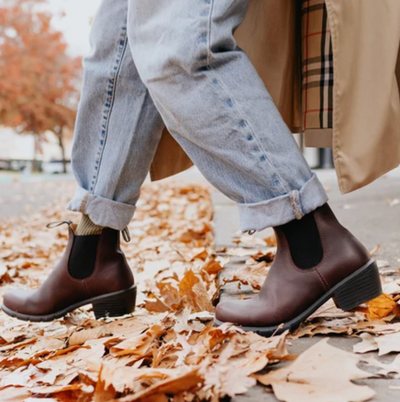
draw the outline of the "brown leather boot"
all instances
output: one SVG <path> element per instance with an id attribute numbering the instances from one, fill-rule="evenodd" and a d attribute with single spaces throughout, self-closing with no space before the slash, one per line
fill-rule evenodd
<path id="1" fill-rule="evenodd" d="M 301 269 L 294 263 L 288 243 L 283 230 L 279 228 L 275 228 L 278 245 L 276 257 L 259 294 L 250 299 L 241 301 L 237 300 L 223 301 L 217 306 L 215 324 L 219 325 L 224 322 L 228 322 L 243 326 L 243 330 L 256 332 L 262 335 L 267 336 L 296 328 L 329 299 L 333 298 L 336 306 L 346 311 L 352 310 L 359 305 L 377 297 L 382 294 L 382 289 L 377 265 L 363 246 L 355 237 L 338 222 L 328 204 L 314 211 L 315 221 L 318 229 L 322 246 L 322 257 L 320 262 L 314 267 L 307 269 Z"/>
<path id="2" fill-rule="evenodd" d="M 71 223 L 67 220 L 69 227 L 69 242 L 62 258 L 50 275 L 38 290 L 14 290 L 7 293 L 4 298 L 2 307 L 3 311 L 9 315 L 23 320 L 38 321 L 49 321 L 59 318 L 84 305 L 92 304 L 96 318 L 120 316 L 135 311 L 136 289 L 132 272 L 120 247 L 120 235 L 118 231 L 105 227 L 100 235 L 75 236 Z"/>

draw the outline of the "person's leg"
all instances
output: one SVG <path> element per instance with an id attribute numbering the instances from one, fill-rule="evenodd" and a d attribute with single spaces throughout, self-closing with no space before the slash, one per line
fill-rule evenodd
<path id="1" fill-rule="evenodd" d="M 108 0 L 103 0 L 92 26 L 91 38 L 92 54 L 84 60 L 84 82 L 76 126 L 72 159 L 73 170 L 79 186 L 75 196 L 69 205 L 70 209 L 84 214 L 77 228 L 69 221 L 69 242 L 63 257 L 51 274 L 37 291 L 8 291 L 3 302 L 2 310 L 13 316 L 34 321 L 45 321 L 60 317 L 81 305 L 92 303 L 97 317 L 127 314 L 134 310 L 136 291 L 132 273 L 119 244 L 120 231 L 126 227 L 132 218 L 142 183 L 146 177 L 164 126 L 162 120 L 138 74 L 128 45 L 127 30 L 128 0 L 114 0 L 111 5 Z"/>
<path id="2" fill-rule="evenodd" d="M 279 241 L 277 257 L 260 294 L 251 300 L 222 303 L 217 308 L 217 322 L 228 321 L 240 324 L 267 334 L 274 332 L 282 322 L 285 328 L 292 328 L 307 317 L 326 300 L 335 295 L 337 304 L 347 310 L 380 294 L 381 290 L 377 268 L 365 249 L 336 219 L 326 202 L 327 196 L 321 184 L 308 167 L 294 140 L 257 73 L 245 53 L 237 47 L 232 33 L 245 17 L 249 0 L 147 0 L 129 2 L 128 33 L 133 56 L 139 72 L 168 128 L 210 182 L 239 204 L 242 231 L 258 230 L 274 226 Z"/>
<path id="3" fill-rule="evenodd" d="M 249 0 L 175 0 L 129 1 L 128 35 L 133 56 L 140 75 L 148 89 L 168 128 L 209 181 L 222 192 L 238 203 L 242 231 L 257 230 L 285 223 L 310 212 L 327 201 L 327 196 L 322 186 L 310 170 L 267 90 L 245 53 L 237 48 L 232 32 L 241 22 L 245 15 Z"/>
<path id="4" fill-rule="evenodd" d="M 127 22 L 128 0 L 116 0 L 110 5 L 108 1 L 103 0 L 98 11 L 91 30 L 92 53 L 84 61 L 84 77 L 83 86 L 76 124 L 72 157 L 72 167 L 79 187 L 69 206 L 71 210 L 81 212 L 89 216 L 91 221 L 98 225 L 119 230 L 124 229 L 132 218 L 140 192 L 140 188 L 147 175 L 164 127 L 163 122 L 146 88 L 140 78 L 132 58 L 127 35 Z"/>

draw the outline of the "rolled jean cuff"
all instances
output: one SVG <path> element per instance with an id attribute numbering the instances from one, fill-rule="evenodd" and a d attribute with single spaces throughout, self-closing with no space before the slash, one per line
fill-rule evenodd
<path id="1" fill-rule="evenodd" d="M 117 230 L 123 230 L 130 222 L 134 214 L 136 207 L 132 205 L 122 203 L 104 198 L 100 196 L 93 194 L 86 190 L 80 187 L 78 187 L 74 196 L 66 208 L 69 210 L 82 213 L 89 216 L 90 220 L 97 225 L 111 228 Z"/>
<path id="2" fill-rule="evenodd" d="M 238 204 L 241 230 L 244 232 L 251 231 L 260 231 L 270 227 L 274 227 L 282 225 L 296 219 L 300 219 L 305 215 L 313 211 L 324 204 L 328 201 L 328 197 L 324 188 L 315 174 L 303 185 L 299 191 L 295 190 L 287 194 L 263 202 L 247 204 Z"/>

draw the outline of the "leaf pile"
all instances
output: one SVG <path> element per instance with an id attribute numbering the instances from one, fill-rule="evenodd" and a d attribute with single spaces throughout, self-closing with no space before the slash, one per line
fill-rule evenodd
<path id="1" fill-rule="evenodd" d="M 0 313 L 0 400 L 11 402 L 57 401 L 104 402 L 118 401 L 175 402 L 215 401 L 244 393 L 258 382 L 272 389 L 279 399 L 291 402 L 315 400 L 328 402 L 336 389 L 335 401 L 368 400 L 374 393 L 369 387 L 354 384 L 352 380 L 367 378 L 372 375 L 356 367 L 360 362 L 379 370 L 375 377 L 400 376 L 400 363 L 398 356 L 389 366 L 364 355 L 369 351 L 378 351 L 380 355 L 400 351 L 400 328 L 397 298 L 400 292 L 397 276 L 383 276 L 386 295 L 353 312 L 342 312 L 329 302 L 318 311 L 294 334 L 264 338 L 254 333 L 245 333 L 239 328 L 228 324 L 213 328 L 214 307 L 221 285 L 230 282 L 250 286 L 256 293 L 260 288 L 274 258 L 276 243 L 273 237 L 265 239 L 243 236 L 235 240 L 236 247 L 214 253 L 213 210 L 208 189 L 198 186 L 185 186 L 169 181 L 144 187 L 135 217 L 130 226 L 132 242 L 123 246 L 138 285 L 138 307 L 132 315 L 115 319 L 95 320 L 90 306 L 77 310 L 63 319 L 48 323 L 25 323 Z M 62 227 L 50 231 L 44 228 L 48 222 L 65 219 L 77 220 L 80 216 L 63 210 L 63 201 L 38 213 L 0 223 L 0 294 L 14 287 L 37 288 L 46 277 L 63 252 L 67 241 L 67 229 Z M 353 353 L 341 351 L 322 341 L 302 354 L 295 362 L 277 370 L 269 370 L 274 364 L 296 359 L 286 351 L 287 340 L 326 334 L 340 334 L 361 337 L 361 342 L 355 345 Z M 230 261 L 244 258 L 244 267 L 221 273 Z"/>
<path id="2" fill-rule="evenodd" d="M 214 308 L 212 301 L 218 292 L 217 275 L 223 269 L 224 259 L 214 256 L 212 216 L 213 210 L 208 189 L 196 186 L 179 186 L 169 183 L 146 186 L 143 190 L 136 215 L 130 226 L 132 241 L 123 246 L 139 287 L 138 307 L 133 315 L 121 318 L 96 321 L 89 307 L 78 310 L 63 319 L 48 323 L 26 323 L 0 313 L 0 401 L 39 400 L 44 397 L 46 401 L 173 401 L 215 400 L 226 395 L 231 396 L 245 392 L 257 382 L 251 375 L 273 362 L 286 356 L 285 335 L 268 339 L 252 334 L 246 334 L 239 329 L 228 325 L 218 328 L 212 327 Z M 67 241 L 67 231 L 65 227 L 50 230 L 44 229 L 47 222 L 65 219 L 77 220 L 79 216 L 65 211 L 61 202 L 36 214 L 0 223 L 0 289 L 2 296 L 9 288 L 22 287 L 37 288 L 46 277 L 63 252 Z"/>

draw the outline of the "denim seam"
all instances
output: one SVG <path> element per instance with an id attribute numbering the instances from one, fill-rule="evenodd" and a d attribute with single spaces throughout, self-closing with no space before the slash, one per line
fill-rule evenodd
<path id="1" fill-rule="evenodd" d="M 279 179 L 280 185 L 284 189 L 284 194 L 279 195 L 284 195 L 289 193 L 289 192 L 285 185 L 279 172 L 269 159 L 266 151 L 262 145 L 250 124 L 245 117 L 245 116 L 235 99 L 231 96 L 229 92 L 219 78 L 219 82 L 221 87 L 232 101 L 236 108 L 243 121 L 245 121 L 248 126 L 251 133 L 256 140 L 259 147 L 262 151 L 264 157 L 265 157 L 272 169 Z M 208 62 L 207 66 L 211 71 L 211 62 L 212 56 L 210 38 L 211 38 L 212 22 L 212 17 L 214 2 L 216 0 L 211 0 L 211 4 L 209 17 L 208 36 L 208 57 L 207 62 Z"/>
<path id="2" fill-rule="evenodd" d="M 214 0 L 210 0 L 210 7 L 208 19 L 207 30 L 207 67 L 210 68 L 211 59 L 212 55 L 211 50 L 211 43 L 212 23 L 212 18 L 214 7 Z"/>
<path id="3" fill-rule="evenodd" d="M 111 115 L 114 103 L 118 80 L 119 75 L 126 50 L 128 41 L 127 32 L 127 22 L 126 20 L 122 28 L 122 32 L 119 39 L 119 44 L 115 62 L 113 66 L 111 78 L 108 79 L 107 96 L 105 103 L 105 109 L 102 116 L 103 121 L 101 125 L 100 145 L 98 152 L 98 156 L 96 159 L 94 173 L 90 190 L 93 195 L 97 185 L 102 159 L 107 141 L 110 117 Z"/>
<path id="4" fill-rule="evenodd" d="M 246 123 L 251 133 L 255 139 L 262 152 L 272 169 L 279 179 L 280 184 L 285 193 L 277 195 L 278 196 L 289 194 L 289 192 L 285 185 L 284 186 L 282 178 L 279 173 L 279 172 L 276 168 L 271 162 L 267 155 L 267 154 L 258 137 L 248 121 L 246 119 L 244 114 L 234 98 L 232 97 L 224 84 L 223 85 L 219 78 L 219 80 L 220 84 L 223 89 L 227 95 L 232 101 L 241 117 Z"/>

